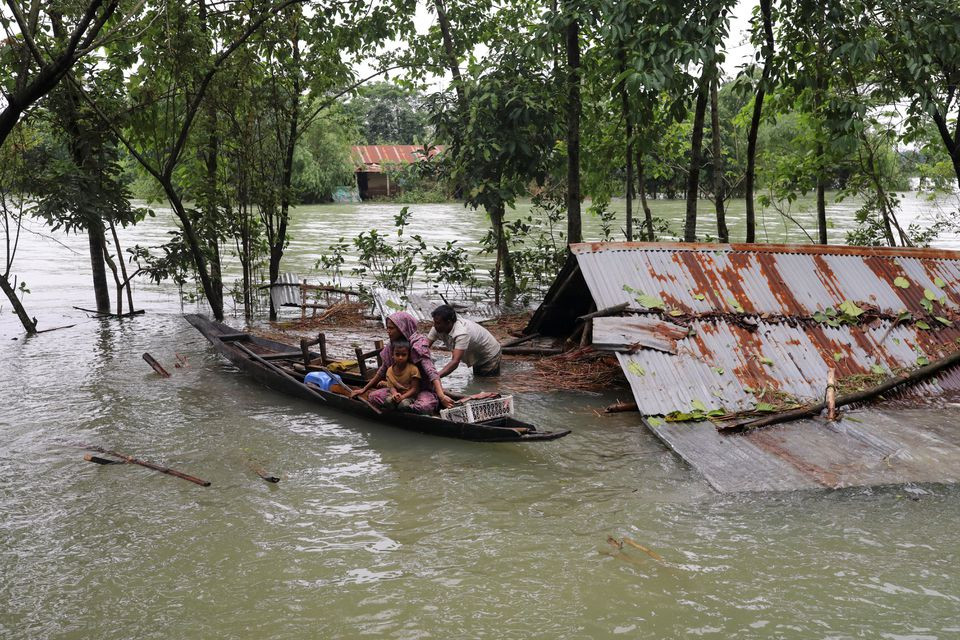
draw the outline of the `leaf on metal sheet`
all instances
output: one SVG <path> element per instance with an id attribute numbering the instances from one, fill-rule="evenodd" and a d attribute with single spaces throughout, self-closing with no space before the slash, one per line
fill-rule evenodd
<path id="1" fill-rule="evenodd" d="M 946 284 L 944 280 L 939 277 L 935 277 L 934 279 L 934 283 L 938 288 L 942 288 L 946 286 Z"/>
<path id="2" fill-rule="evenodd" d="M 735 299 L 730 297 L 726 300 L 731 306 L 734 310 L 740 313 L 744 313 L 744 309 L 740 303 Z"/>
<path id="3" fill-rule="evenodd" d="M 764 402 L 760 402 L 755 405 L 754 410 L 755 412 L 771 413 L 776 411 L 776 407 L 772 404 Z"/>
<path id="4" fill-rule="evenodd" d="M 840 352 L 834 352 L 833 354 L 833 358 L 835 362 L 840 362 L 844 357 L 844 355 Z"/>
<path id="5" fill-rule="evenodd" d="M 931 329 L 930 328 L 929 324 L 921 320 L 916 322 L 916 327 L 920 329 L 927 330 Z"/>
<path id="6" fill-rule="evenodd" d="M 856 318 L 863 313 L 863 310 L 850 300 L 846 300 L 839 305 L 839 309 L 844 315 Z"/>
<path id="7" fill-rule="evenodd" d="M 712 417 L 720 417 L 726 415 L 726 411 L 722 409 L 715 409 L 708 412 L 707 411 L 707 416 Z"/>
<path id="8" fill-rule="evenodd" d="M 664 304 L 662 300 L 656 297 L 642 293 L 637 294 L 634 299 L 642 306 L 649 309 L 663 308 Z"/>
<path id="9" fill-rule="evenodd" d="M 767 357 L 763 356 L 762 356 L 758 359 L 761 363 L 769 366 L 773 366 L 774 364 L 773 360 Z"/>
<path id="10" fill-rule="evenodd" d="M 927 300 L 931 301 L 936 300 L 937 296 L 932 290 L 928 289 L 924 289 L 924 296 Z"/>
<path id="11" fill-rule="evenodd" d="M 911 313 L 905 310 L 901 310 L 898 314 L 897 321 L 898 323 L 908 321 L 914 319 Z"/>
<path id="12" fill-rule="evenodd" d="M 669 315 L 673 317 L 678 317 L 684 315 L 682 311 L 675 309 L 669 311 Z"/>
<path id="13" fill-rule="evenodd" d="M 894 280 L 894 285 L 900 288 L 905 289 L 909 288 L 910 284 L 906 278 L 902 277 L 896 277 Z"/>
<path id="14" fill-rule="evenodd" d="M 871 372 L 875 374 L 883 374 L 887 371 L 881 366 L 877 364 L 873 364 L 872 366 L 871 364 Z"/>
<path id="15" fill-rule="evenodd" d="M 933 306 L 931 300 L 925 298 L 920 301 L 921 306 L 929 313 L 933 313 Z"/>
<path id="16" fill-rule="evenodd" d="M 935 316 L 935 320 L 946 326 L 953 326 L 953 322 L 946 318 L 941 316 Z"/>
<path id="17" fill-rule="evenodd" d="M 696 410 L 703 412 L 707 412 L 707 407 L 700 399 L 695 399 L 691 402 L 691 406 Z"/>
<path id="18" fill-rule="evenodd" d="M 929 360 L 925 355 L 921 355 L 916 358 L 916 363 L 921 366 L 924 366 L 929 364 Z"/>
<path id="19" fill-rule="evenodd" d="M 664 421 L 656 417 L 651 416 L 646 418 L 647 423 L 652 427 L 657 427 L 663 425 Z"/>
<path id="20" fill-rule="evenodd" d="M 385 299 L 385 305 L 390 308 L 396 310 L 401 310 L 405 309 L 405 306 L 398 303 L 390 299 Z"/>
<path id="21" fill-rule="evenodd" d="M 636 376 L 645 376 L 646 373 L 644 368 L 643 368 L 636 362 L 630 361 L 627 368 L 630 373 Z"/>
<path id="22" fill-rule="evenodd" d="M 716 374 L 720 375 L 724 375 L 725 371 L 722 367 L 715 366 L 711 368 Z"/>
<path id="23" fill-rule="evenodd" d="M 705 295 L 703 294 L 697 294 L 693 297 L 697 300 L 701 301 L 705 300 Z"/>

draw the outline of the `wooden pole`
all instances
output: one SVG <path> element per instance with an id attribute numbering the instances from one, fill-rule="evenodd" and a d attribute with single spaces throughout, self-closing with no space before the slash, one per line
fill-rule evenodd
<path id="1" fill-rule="evenodd" d="M 512 340 L 507 341 L 501 345 L 502 348 L 513 347 L 537 338 L 540 337 L 540 333 L 535 333 L 525 336 L 520 336 Z"/>
<path id="2" fill-rule="evenodd" d="M 321 356 L 321 362 L 324 366 L 329 363 L 329 359 L 327 355 L 326 344 L 326 338 L 324 333 L 320 332 L 318 335 L 318 343 L 319 349 Z"/>
<path id="3" fill-rule="evenodd" d="M 309 341 L 305 338 L 301 338 L 300 343 L 300 347 L 303 359 L 304 366 L 309 366 L 311 359 L 308 345 Z"/>
<path id="4" fill-rule="evenodd" d="M 143 353 L 142 357 L 154 370 L 157 373 L 162 377 L 169 378 L 170 374 L 161 366 L 159 362 L 154 359 L 149 353 Z"/>
<path id="5" fill-rule="evenodd" d="M 383 340 L 375 340 L 374 344 L 376 352 L 376 359 L 378 367 L 378 371 L 382 367 L 383 363 L 381 352 L 382 352 L 384 345 Z"/>
<path id="6" fill-rule="evenodd" d="M 578 317 L 578 321 L 586 321 L 598 317 L 602 317 L 620 315 L 629 308 L 630 304 L 628 301 L 620 304 L 595 311 Z"/>
<path id="7" fill-rule="evenodd" d="M 115 460 L 104 458 L 90 454 L 85 454 L 82 458 L 86 461 L 101 465 L 124 464 L 124 461 L 119 460 Z"/>
<path id="8" fill-rule="evenodd" d="M 301 311 L 301 322 L 305 322 L 306 318 L 306 284 L 307 286 L 306 280 L 303 280 L 300 287 Z"/>
<path id="9" fill-rule="evenodd" d="M 828 370 L 826 395 L 827 413 L 827 417 L 828 421 L 835 421 L 836 417 L 836 405 L 835 384 L 836 378 L 835 373 L 835 369 L 831 367 Z"/>
<path id="10" fill-rule="evenodd" d="M 901 387 L 912 385 L 924 381 L 953 366 L 960 364 L 960 350 L 902 376 L 889 378 L 879 385 L 866 390 L 837 397 L 835 403 L 836 408 L 868 401 Z M 738 433 L 817 415 L 827 407 L 826 401 L 813 405 L 779 413 L 753 420 L 727 425 L 718 425 L 716 430 L 725 434 Z"/>
<path id="11" fill-rule="evenodd" d="M 109 455 L 120 459 L 129 464 L 134 464 L 148 468 L 159 472 L 186 480 L 202 486 L 211 486 L 210 482 L 181 472 L 176 470 L 153 463 L 135 458 L 131 456 L 112 450 L 107 449 L 97 446 L 92 446 L 82 445 L 82 448 Z"/>
<path id="12" fill-rule="evenodd" d="M 367 377 L 367 369 L 365 360 L 362 349 L 359 347 L 355 347 L 355 353 L 361 378 L 366 379 Z"/>

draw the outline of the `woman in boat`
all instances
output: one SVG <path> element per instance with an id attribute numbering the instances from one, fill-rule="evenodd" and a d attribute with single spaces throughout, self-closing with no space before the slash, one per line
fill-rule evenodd
<path id="1" fill-rule="evenodd" d="M 411 314 L 402 311 L 391 314 L 387 319 L 386 327 L 391 343 L 386 345 L 380 353 L 382 364 L 373 378 L 362 388 L 352 392 L 353 397 L 369 392 L 368 398 L 371 404 L 378 407 L 389 397 L 390 389 L 375 389 L 376 385 L 385 378 L 387 368 L 393 365 L 392 342 L 403 340 L 410 342 L 410 361 L 420 367 L 423 383 L 420 391 L 414 399 L 408 410 L 423 414 L 435 413 L 439 405 L 450 408 L 455 402 L 444 393 L 441 381 L 431 356 L 429 343 L 426 337 L 418 331 L 417 321 Z"/>

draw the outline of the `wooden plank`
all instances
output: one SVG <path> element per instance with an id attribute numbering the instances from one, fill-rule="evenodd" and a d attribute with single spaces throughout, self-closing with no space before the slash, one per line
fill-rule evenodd
<path id="1" fill-rule="evenodd" d="M 224 342 L 237 341 L 242 341 L 249 340 L 251 336 L 249 333 L 224 333 L 226 334 L 221 334 L 215 337 Z"/>
<path id="2" fill-rule="evenodd" d="M 265 360 L 298 360 L 302 359 L 302 354 L 300 351 L 292 352 L 273 353 L 265 354 L 258 354 Z"/>
<path id="3" fill-rule="evenodd" d="M 169 378 L 170 374 L 161 366 L 159 362 L 154 359 L 149 353 L 143 353 L 142 357 L 154 370 L 157 373 L 162 377 Z"/>
<path id="4" fill-rule="evenodd" d="M 688 328 L 648 316 L 635 316 L 633 317 L 598 317 L 593 320 L 593 348 L 597 350 L 619 351 L 628 352 L 642 347 L 672 354 L 677 354 L 677 340 L 688 336 Z"/>

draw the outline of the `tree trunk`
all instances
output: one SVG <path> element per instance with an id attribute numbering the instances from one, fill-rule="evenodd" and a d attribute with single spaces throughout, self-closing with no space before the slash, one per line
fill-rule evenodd
<path id="1" fill-rule="evenodd" d="M 824 245 L 828 244 L 826 211 L 825 206 L 825 184 L 824 177 L 821 172 L 817 177 L 816 190 L 817 224 L 818 224 L 818 239 L 819 243 Z M 823 145 L 818 145 L 818 156 L 822 157 L 823 149 Z"/>
<path id="2" fill-rule="evenodd" d="M 710 99 L 711 105 L 712 151 L 714 182 L 714 191 L 718 238 L 721 243 L 729 243 L 729 234 L 725 217 L 725 204 L 726 194 L 725 189 L 724 166 L 722 154 L 722 130 L 720 124 L 718 102 L 718 89 L 719 79 L 714 79 L 711 83 Z"/>
<path id="3" fill-rule="evenodd" d="M 282 178 L 279 221 L 275 237 L 271 239 L 270 248 L 269 274 L 270 290 L 272 295 L 272 286 L 279 280 L 280 270 L 280 263 L 283 256 L 290 209 L 292 202 L 291 196 L 294 155 L 297 140 L 300 134 L 299 129 L 299 106 L 301 90 L 300 77 L 296 76 L 293 82 L 293 87 L 290 119 L 286 142 Z M 299 21 L 291 42 L 295 62 L 299 62 L 300 58 L 299 39 Z M 277 311 L 270 295 L 270 320 L 277 320 Z"/>
<path id="4" fill-rule="evenodd" d="M 826 182 L 824 157 L 825 149 L 822 140 L 824 119 L 821 110 L 825 88 L 823 64 L 823 37 L 817 37 L 817 47 L 814 98 L 814 108 L 817 125 L 817 144 L 816 148 L 817 160 L 816 195 L 818 238 L 820 244 L 828 245 L 826 212 L 825 203 L 825 186 Z"/>
<path id="5" fill-rule="evenodd" d="M 31 319 L 26 312 L 20 300 L 17 296 L 15 291 L 7 279 L 6 275 L 0 274 L 0 287 L 9 300 L 28 335 L 36 334 L 36 318 Z"/>
<path id="6" fill-rule="evenodd" d="M 96 302 L 96 308 L 99 313 L 111 313 L 110 295 L 106 275 L 104 256 L 106 250 L 105 235 L 101 220 L 92 220 L 88 226 L 87 232 L 94 291 Z"/>
<path id="7" fill-rule="evenodd" d="M 466 102 L 463 90 L 463 85 L 449 20 L 446 14 L 445 8 L 442 0 L 434 0 L 434 6 L 437 12 L 438 21 L 444 45 L 444 52 L 447 59 L 447 64 L 453 80 L 453 85 L 457 95 L 458 105 L 462 112 L 466 106 Z"/>
<path id="8" fill-rule="evenodd" d="M 646 196 L 645 173 L 645 166 L 643 160 L 643 154 L 642 150 L 638 148 L 636 154 L 637 180 L 638 192 L 644 214 L 644 218 L 646 227 L 646 239 L 649 243 L 655 241 L 655 237 L 653 225 L 652 214 L 647 202 Z"/>
<path id="9" fill-rule="evenodd" d="M 109 225 L 117 252 L 117 261 L 119 265 L 123 280 L 123 284 L 126 288 L 129 312 L 133 313 L 134 309 L 132 294 L 132 285 L 125 264 L 120 243 L 115 224 L 111 221 Z"/>
<path id="10" fill-rule="evenodd" d="M 960 187 L 960 115 L 959 113 L 955 125 L 955 130 L 953 136 L 951 136 L 947 122 L 943 114 L 936 110 L 933 115 L 933 119 L 940 134 L 946 150 L 951 160 L 954 169 L 958 184 Z"/>
<path id="11" fill-rule="evenodd" d="M 633 242 L 633 213 L 632 209 L 633 193 L 633 148 L 632 141 L 633 131 L 632 114 L 629 102 L 629 96 L 625 80 L 620 86 L 622 105 L 622 114 L 624 118 L 626 135 L 625 146 L 626 169 L 625 212 L 625 234 L 627 242 Z M 619 52 L 621 74 L 626 70 L 626 61 L 625 50 L 621 48 Z"/>
<path id="12" fill-rule="evenodd" d="M 567 203 L 568 225 L 567 240 L 569 244 L 582 242 L 582 226 L 580 204 L 580 162 L 579 158 L 580 148 L 580 120 L 581 114 L 579 24 L 578 19 L 572 18 L 566 28 L 568 101 L 567 108 L 567 154 L 568 158 L 567 185 Z"/>
<path id="13" fill-rule="evenodd" d="M 15 92 L 5 96 L 5 106 L 0 113 L 0 147 L 16 125 L 22 113 L 53 89 L 67 73 L 83 52 L 98 35 L 103 27 L 115 11 L 119 3 L 115 0 L 108 2 L 104 7 L 103 0 L 91 0 L 83 9 L 83 14 L 79 18 L 73 31 L 60 38 L 65 44 L 55 57 L 39 70 L 30 82 L 19 82 Z M 26 78 L 28 73 L 23 72 L 21 77 Z M 25 61 L 31 54 L 25 53 Z"/>
<path id="14" fill-rule="evenodd" d="M 165 176 L 155 176 L 161 184 L 174 212 L 181 224 L 184 234 L 184 240 L 194 261 L 194 266 L 201 281 L 201 285 L 215 319 L 223 321 L 223 307 L 222 284 L 219 278 L 219 268 L 215 272 L 215 277 L 210 274 L 215 270 L 214 266 L 209 267 L 198 237 L 181 199 L 169 177 Z M 215 241 L 212 246 L 217 249 Z"/>
<path id="15" fill-rule="evenodd" d="M 707 65 L 705 65 L 700 80 L 697 92 L 691 146 L 691 159 L 687 187 L 687 193 L 686 212 L 684 230 L 684 242 L 696 242 L 697 208 L 697 203 L 699 192 L 699 177 L 701 165 L 702 143 L 706 106 L 709 90 L 709 82 Z"/>
<path id="16" fill-rule="evenodd" d="M 505 207 L 502 202 L 491 207 L 489 211 L 493 227 L 497 248 L 497 260 L 502 267 L 504 284 L 503 291 L 503 297 L 506 304 L 512 303 L 518 292 L 518 288 L 514 268 L 507 244 L 504 229 L 504 221 Z"/>
<path id="17" fill-rule="evenodd" d="M 757 134 L 759 127 L 766 87 L 770 77 L 774 47 L 771 10 L 771 0 L 760 0 L 761 12 L 765 34 L 764 55 L 764 65 L 762 74 L 755 98 L 753 111 L 748 135 L 747 164 L 745 179 L 746 217 L 746 243 L 755 243 L 755 234 L 756 220 L 754 202 L 754 186 Z"/>

